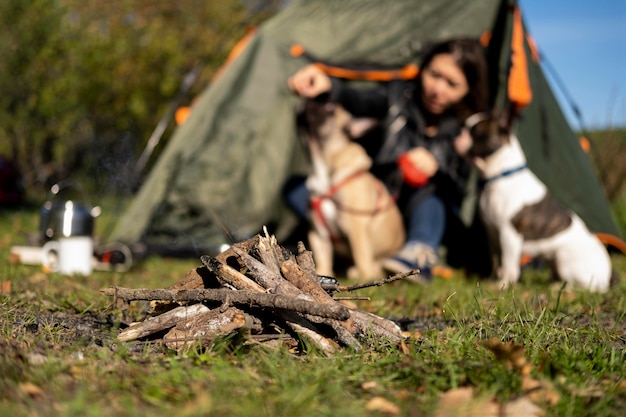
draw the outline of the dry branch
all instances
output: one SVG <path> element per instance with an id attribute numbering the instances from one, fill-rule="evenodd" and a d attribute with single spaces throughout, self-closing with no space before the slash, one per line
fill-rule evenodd
<path id="1" fill-rule="evenodd" d="M 323 288 L 328 291 L 349 292 L 361 289 L 368 288 L 376 286 L 381 286 L 416 275 L 420 274 L 420 269 L 414 269 L 406 272 L 393 275 L 381 280 L 373 281 L 362 283 L 355 284 L 350 286 L 335 285 L 329 284 L 325 284 Z"/>
<path id="2" fill-rule="evenodd" d="M 187 347 L 193 343 L 190 342 L 200 341 L 203 346 L 208 342 L 218 337 L 225 336 L 230 334 L 246 325 L 245 313 L 237 308 L 232 307 L 222 311 L 216 309 L 208 311 L 190 318 L 179 323 L 164 336 L 164 342 L 170 349 L 180 350 Z"/>
<path id="3" fill-rule="evenodd" d="M 259 282 L 270 292 L 277 294 L 285 295 L 313 301 L 312 297 L 294 286 L 280 275 L 280 271 L 277 265 L 273 268 L 262 263 L 249 254 L 237 249 L 234 249 L 245 266 L 255 278 Z M 276 268 L 276 272 L 272 271 Z"/>
<path id="4" fill-rule="evenodd" d="M 259 293 L 248 291 L 233 291 L 222 289 L 169 290 L 165 289 L 134 289 L 119 287 L 112 287 L 99 290 L 105 295 L 114 296 L 119 299 L 126 301 L 146 300 L 179 301 L 212 301 L 242 305 L 291 311 L 339 320 L 346 320 L 351 315 L 346 307 L 339 304 L 331 305 L 322 305 L 314 302 L 275 294 Z"/>
<path id="5" fill-rule="evenodd" d="M 293 297 L 301 300 L 313 301 L 312 297 L 294 286 L 280 275 L 280 264 L 282 257 L 282 252 L 273 236 L 268 236 L 266 231 L 265 236 L 259 236 L 255 238 L 256 245 L 233 246 L 232 250 L 238 257 L 239 263 L 247 269 L 249 274 L 262 286 L 269 292 Z M 334 320 L 324 319 L 310 315 L 299 316 L 282 311 L 278 313 L 278 317 L 285 321 L 286 325 L 294 332 L 309 339 L 317 348 L 326 353 L 334 352 L 336 343 L 331 343 L 331 340 L 321 334 L 316 324 L 325 323 L 330 324 L 336 331 L 339 341 L 349 346 L 360 347 L 354 338 L 339 329 Z M 259 259 L 255 258 L 250 253 L 257 255 Z M 241 249 L 246 246 L 247 250 Z"/>
<path id="6" fill-rule="evenodd" d="M 201 304 L 195 304 L 190 306 L 181 306 L 157 316 L 148 318 L 144 321 L 131 326 L 121 331 L 117 338 L 119 341 L 130 341 L 153 334 L 167 328 L 173 327 L 179 322 L 209 311 L 209 308 Z"/>
<path id="7" fill-rule="evenodd" d="M 259 292 L 264 292 L 265 289 L 254 281 L 230 266 L 222 263 L 218 260 L 207 255 L 205 255 L 200 258 L 202 262 L 209 271 L 215 274 L 222 283 L 228 284 L 238 290 L 249 290 Z"/>

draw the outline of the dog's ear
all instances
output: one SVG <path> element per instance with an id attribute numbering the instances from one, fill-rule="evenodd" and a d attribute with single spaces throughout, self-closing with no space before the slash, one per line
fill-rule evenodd
<path id="1" fill-rule="evenodd" d="M 498 129 L 500 134 L 504 135 L 509 136 L 513 130 L 513 125 L 515 121 L 517 114 L 514 107 L 511 102 L 507 102 L 504 106 L 502 110 L 499 115 L 495 116 L 498 123 Z"/>
<path id="2" fill-rule="evenodd" d="M 504 138 L 499 131 L 498 123 L 498 119 L 494 111 L 489 113 L 477 113 L 469 117 L 465 122 L 465 127 L 468 131 L 472 139 L 472 145 L 466 154 L 471 158 L 485 158 L 493 153 L 502 146 Z"/>
<path id="3" fill-rule="evenodd" d="M 379 120 L 372 118 L 354 118 L 350 120 L 347 126 L 347 132 L 350 138 L 355 139 L 361 138 L 363 136 L 369 131 L 375 127 L 379 124 Z"/>

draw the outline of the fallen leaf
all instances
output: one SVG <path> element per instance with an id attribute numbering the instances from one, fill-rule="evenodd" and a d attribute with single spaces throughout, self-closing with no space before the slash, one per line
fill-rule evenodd
<path id="1" fill-rule="evenodd" d="M 507 367 L 521 371 L 522 374 L 528 374 L 530 371 L 530 367 L 525 356 L 525 350 L 523 345 L 512 343 L 505 343 L 495 339 L 490 339 L 483 342 L 483 345 L 488 349 L 493 352 L 497 359 L 506 363 Z"/>
<path id="2" fill-rule="evenodd" d="M 366 405 L 366 409 L 369 411 L 375 411 L 380 412 L 386 415 L 394 416 L 400 413 L 400 409 L 398 406 L 382 397 L 373 397 Z"/>
<path id="3" fill-rule="evenodd" d="M 403 389 L 398 391 L 394 394 L 394 398 L 400 400 L 408 398 L 410 394 L 409 390 L 405 389 Z"/>
<path id="4" fill-rule="evenodd" d="M 418 331 L 405 331 L 401 332 L 402 336 L 409 339 L 418 339 L 422 337 L 422 333 Z"/>
<path id="5" fill-rule="evenodd" d="M 557 403 L 560 399 L 560 394 L 555 390 L 550 382 L 541 380 L 531 377 L 532 366 L 530 362 L 526 359 L 524 346 L 520 344 L 502 342 L 496 339 L 489 339 L 482 343 L 486 348 L 493 352 L 497 359 L 505 362 L 508 368 L 518 371 L 522 378 L 522 390 L 527 396 L 528 400 L 537 403 L 547 403 L 553 405 Z"/>
<path id="6" fill-rule="evenodd" d="M 28 383 L 23 383 L 19 385 L 19 389 L 25 394 L 33 398 L 39 398 L 43 396 L 44 395 L 44 391 L 38 386 L 34 384 L 27 382 Z"/>
<path id="7" fill-rule="evenodd" d="M 471 387 L 464 387 L 450 390 L 443 394 L 440 399 L 436 410 L 435 417 L 500 417 L 500 408 L 498 403 L 486 397 L 474 398 L 474 389 Z"/>
<path id="8" fill-rule="evenodd" d="M 378 389 L 379 386 L 377 382 L 375 381 L 366 381 L 361 384 L 361 388 L 365 391 L 372 391 Z"/>
<path id="9" fill-rule="evenodd" d="M 537 403 L 546 403 L 552 405 L 556 404 L 560 399 L 560 395 L 549 381 L 543 381 L 532 378 L 528 376 L 524 376 L 522 379 L 522 388 L 531 400 Z"/>
<path id="10" fill-rule="evenodd" d="M 535 417 L 544 415 L 546 413 L 541 408 L 534 403 L 527 397 L 522 397 L 512 401 L 503 404 L 502 409 L 503 407 L 502 415 L 505 417 Z"/>

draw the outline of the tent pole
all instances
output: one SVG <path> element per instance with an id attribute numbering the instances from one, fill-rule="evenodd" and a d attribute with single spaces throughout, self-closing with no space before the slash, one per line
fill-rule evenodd
<path id="1" fill-rule="evenodd" d="M 145 148 L 136 163 L 133 169 L 132 183 L 134 187 L 139 181 L 141 174 L 151 155 L 158 144 L 170 121 L 178 108 L 183 96 L 191 87 L 194 84 L 200 73 L 200 66 L 196 66 L 186 74 L 176 95 L 169 105 L 168 109 L 157 125 L 150 137 Z"/>

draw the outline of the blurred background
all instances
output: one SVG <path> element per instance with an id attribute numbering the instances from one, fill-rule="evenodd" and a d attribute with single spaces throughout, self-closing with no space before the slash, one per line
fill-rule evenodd
<path id="1" fill-rule="evenodd" d="M 564 111 L 574 129 L 580 129 L 580 118 L 590 130 L 626 126 L 626 0 L 555 0 L 547 2 L 542 0 L 520 0 L 519 3 L 525 16 L 529 32 L 534 38 L 543 54 L 544 68 L 562 105 Z M 572 110 L 572 101 L 577 105 L 581 117 Z"/>
<path id="2" fill-rule="evenodd" d="M 173 107 L 186 105 L 205 88 L 234 45 L 251 26 L 257 25 L 275 12 L 280 2 L 271 0 L 242 0 L 223 2 L 195 0 L 152 0 L 120 0 L 115 2 L 66 0 L 3 0 L 0 4 L 0 142 L 0 166 L 12 163 L 21 171 L 24 188 L 32 195 L 47 191 L 52 184 L 69 175 L 80 176 L 85 187 L 99 194 L 133 191 L 132 168 L 158 124 L 165 128 L 156 156 L 174 126 L 173 117 L 167 117 Z"/>
<path id="3" fill-rule="evenodd" d="M 0 5 L 0 170 L 7 179 L 12 171 L 19 170 L 24 188 L 29 196 L 44 196 L 52 184 L 68 176 L 78 177 L 89 192 L 99 195 L 130 195 L 147 172 L 175 127 L 174 110 L 179 106 L 187 106 L 208 84 L 233 47 L 249 28 L 258 25 L 276 12 L 286 2 L 278 0 L 236 0 L 225 2 L 194 0 L 118 0 L 114 2 L 66 0 L 3 0 Z M 626 57 L 626 4 L 623 0 L 565 1 L 521 0 L 520 4 L 530 30 L 550 67 L 546 72 L 558 86 L 554 86 L 574 130 L 590 128 L 596 131 L 622 131 L 626 124 L 626 90 L 624 61 Z M 158 135 L 159 143 L 138 176 L 132 171 L 150 139 Z M 606 154 L 613 157 L 619 149 L 612 147 Z M 580 125 L 581 116 L 588 126 Z M 612 188 L 620 189 L 623 181 Z"/>

